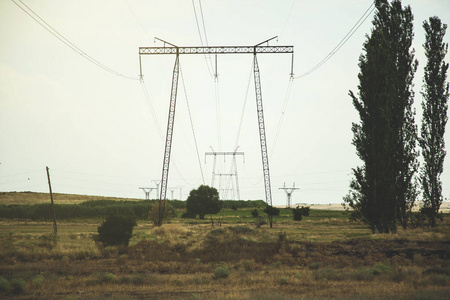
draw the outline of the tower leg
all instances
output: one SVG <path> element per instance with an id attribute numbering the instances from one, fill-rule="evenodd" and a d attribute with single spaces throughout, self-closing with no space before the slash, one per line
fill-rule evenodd
<path id="1" fill-rule="evenodd" d="M 165 150 L 163 161 L 162 177 L 161 184 L 159 210 L 159 219 L 157 223 L 158 227 L 162 225 L 164 211 L 165 209 L 164 205 L 161 205 L 166 198 L 168 177 L 169 171 L 170 160 L 173 132 L 175 113 L 177 93 L 179 70 L 179 56 L 177 53 L 173 72 L 171 94 L 166 135 Z"/>
<path id="2" fill-rule="evenodd" d="M 271 187 L 270 182 L 269 163 L 266 138 L 264 118 L 262 98 L 260 77 L 260 73 L 256 53 L 254 56 L 254 75 L 256 98 L 257 110 L 258 124 L 260 140 L 262 160 L 265 189 L 266 203 L 270 206 L 272 206 Z"/>

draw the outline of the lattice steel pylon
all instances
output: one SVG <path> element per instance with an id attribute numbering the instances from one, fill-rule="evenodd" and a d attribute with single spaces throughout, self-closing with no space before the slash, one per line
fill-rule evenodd
<path id="1" fill-rule="evenodd" d="M 291 74 L 289 75 L 293 76 L 293 60 L 294 46 L 269 46 L 268 42 L 278 37 L 274 37 L 265 41 L 253 46 L 218 46 L 196 47 L 179 47 L 158 38 L 156 39 L 164 43 L 164 47 L 139 47 L 140 75 L 142 79 L 142 72 L 141 55 L 162 55 L 167 54 L 172 55 L 176 55 L 175 65 L 173 70 L 172 85 L 166 138 L 165 151 L 163 162 L 162 179 L 160 197 L 160 201 L 166 199 L 168 175 L 169 173 L 170 157 L 175 113 L 179 68 L 179 54 L 254 54 L 254 70 L 255 86 L 259 131 L 265 188 L 265 196 L 267 205 L 272 206 L 272 200 L 270 183 L 269 162 L 267 148 L 262 101 L 260 74 L 259 68 L 256 56 L 257 54 L 292 53 Z M 267 47 L 262 45 L 267 43 Z"/>
<path id="2" fill-rule="evenodd" d="M 231 181 L 231 185 L 233 177 L 235 178 L 236 188 L 229 189 L 223 189 L 220 182 L 218 188 L 220 195 L 223 190 L 226 197 L 227 195 L 226 190 L 229 190 L 233 192 L 233 198 L 224 198 L 231 200 L 240 200 L 239 182 L 237 168 L 236 160 L 236 156 L 244 156 L 244 152 L 238 152 L 237 148 L 232 152 L 217 152 L 212 149 L 212 152 L 205 152 L 205 163 L 206 161 L 206 156 L 213 155 L 212 183 L 211 184 L 212 187 L 215 187 L 215 176 L 219 176 L 220 179 L 222 176 L 229 177 Z M 230 173 L 216 173 L 216 162 L 217 156 L 232 156 L 232 167 Z M 234 191 L 236 191 L 237 199 L 234 199 Z"/>
<path id="3" fill-rule="evenodd" d="M 299 188 L 295 188 L 295 181 L 292 188 L 286 188 L 285 182 L 283 188 L 278 188 L 285 190 L 287 197 L 287 208 L 291 208 L 291 197 L 294 190 L 299 190 Z"/>

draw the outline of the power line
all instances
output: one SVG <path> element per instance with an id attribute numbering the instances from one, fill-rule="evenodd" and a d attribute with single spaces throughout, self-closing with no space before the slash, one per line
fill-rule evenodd
<path id="1" fill-rule="evenodd" d="M 278 138 L 281 132 L 281 128 L 283 123 L 284 118 L 287 107 L 287 105 L 290 95 L 293 83 L 293 78 L 291 77 L 289 81 L 289 82 L 285 96 L 284 102 L 283 105 L 282 110 L 278 124 L 277 129 L 274 140 L 271 150 L 271 157 L 275 151 L 276 146 L 277 144 Z"/>
<path id="2" fill-rule="evenodd" d="M 150 40 L 151 40 L 151 36 L 150 35 L 145 28 L 142 23 L 139 19 L 130 5 L 127 0 L 125 0 L 125 2 L 127 5 L 129 9 L 133 15 L 137 22 Z"/>
<path id="3" fill-rule="evenodd" d="M 164 136 L 162 130 L 160 126 L 157 118 L 157 114 L 155 112 L 149 95 L 145 84 L 144 81 L 143 76 L 140 80 L 141 85 L 143 90 L 147 105 L 149 106 L 152 116 L 153 119 L 158 132 L 161 139 L 162 141 L 164 138 Z"/>
<path id="4" fill-rule="evenodd" d="M 18 0 L 23 6 L 17 3 L 16 0 L 11 0 L 15 4 L 35 21 L 51 34 L 71 49 L 78 54 L 95 65 L 110 73 L 123 78 L 133 80 L 138 80 L 138 78 L 128 76 L 120 73 L 108 67 L 96 60 L 66 38 L 50 25 L 37 14 L 33 10 L 20 0 Z"/>
<path id="5" fill-rule="evenodd" d="M 204 46 L 202 35 L 199 23 L 196 9 L 195 5 L 194 0 L 192 0 L 192 4 L 194 12 L 197 28 L 200 40 L 202 47 Z M 213 77 L 213 72 L 210 70 L 214 70 L 211 60 L 210 55 L 207 56 L 205 53 L 204 58 L 205 56 L 205 61 L 207 65 L 210 76 Z M 199 0 L 201 16 L 202 18 L 203 29 L 203 33 L 205 37 L 206 46 L 209 46 L 207 37 L 206 33 L 206 29 L 204 19 L 202 7 L 200 0 Z M 208 61 L 208 56 L 209 58 L 209 64 Z"/>
<path id="6" fill-rule="evenodd" d="M 183 74 L 180 67 L 180 71 L 182 82 L 183 87 L 189 115 L 191 126 L 192 131 L 195 145 L 196 149 L 197 156 L 201 174 L 202 178 L 203 184 L 205 184 L 204 176 L 201 163 L 198 147 L 197 141 L 194 128 L 193 121 L 191 113 L 188 99 L 185 84 Z"/>
<path id="7" fill-rule="evenodd" d="M 241 116 L 238 128 L 236 139 L 235 148 L 238 147 L 243 120 L 245 110 L 248 97 L 249 89 L 252 77 L 253 69 L 253 65 L 251 65 L 249 76 L 248 80 L 247 87 L 245 95 L 244 102 L 242 109 Z"/>
<path id="8" fill-rule="evenodd" d="M 342 46 L 346 43 L 359 28 L 372 13 L 375 9 L 374 2 L 372 2 L 368 9 L 367 9 L 361 17 L 344 37 L 332 50 L 330 53 L 317 64 L 315 66 L 305 73 L 301 75 L 295 77 L 295 79 L 301 78 L 306 76 L 312 73 L 318 69 L 328 61 L 333 55 L 337 53 Z"/>

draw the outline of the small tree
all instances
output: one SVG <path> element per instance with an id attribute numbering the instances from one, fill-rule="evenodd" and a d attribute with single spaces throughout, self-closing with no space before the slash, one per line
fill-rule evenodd
<path id="1" fill-rule="evenodd" d="M 222 203 L 219 199 L 218 193 L 216 189 L 205 185 L 201 185 L 198 189 L 193 189 L 190 193 L 186 203 L 187 213 L 190 215 L 197 215 L 198 213 L 200 219 L 204 219 L 206 214 L 216 214 L 220 211 L 222 207 Z"/>
<path id="2" fill-rule="evenodd" d="M 295 221 L 301 221 L 303 216 L 309 216 L 309 212 L 310 208 L 309 206 L 305 207 L 303 206 L 301 207 L 297 206 L 297 207 L 293 209 L 293 217 Z"/>
<path id="3" fill-rule="evenodd" d="M 116 215 L 114 216 L 108 216 L 105 222 L 104 222 L 98 227 L 99 239 L 104 245 L 112 246 L 117 245 L 123 245 L 128 246 L 129 242 L 131 238 L 133 229 L 137 224 L 133 217 L 127 216 Z"/>
<path id="4" fill-rule="evenodd" d="M 271 229 L 273 225 L 273 216 L 278 216 L 280 213 L 280 209 L 269 205 L 267 205 L 267 206 L 264 210 L 264 211 L 268 216 L 270 227 Z"/>
<path id="5" fill-rule="evenodd" d="M 298 205 L 297 207 L 293 209 L 293 217 L 294 221 L 301 221 L 303 216 L 303 214 L 302 207 L 301 209 Z"/>
<path id="6" fill-rule="evenodd" d="M 163 200 L 165 201 L 157 201 L 159 202 L 153 204 L 151 209 L 149 212 L 149 217 L 155 226 L 161 226 L 163 222 L 163 221 L 167 221 L 172 217 L 175 215 L 173 207 L 169 204 L 168 205 L 167 200 Z"/>
<path id="7" fill-rule="evenodd" d="M 257 209 L 253 209 L 251 213 L 252 217 L 256 218 L 260 215 L 259 214 Z"/>

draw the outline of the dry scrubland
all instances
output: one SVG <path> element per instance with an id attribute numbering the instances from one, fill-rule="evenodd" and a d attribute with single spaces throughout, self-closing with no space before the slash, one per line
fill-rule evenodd
<path id="1" fill-rule="evenodd" d="M 364 224 L 348 221 L 346 212 L 314 210 L 300 222 L 294 222 L 290 211 L 282 209 L 282 216 L 275 218 L 275 226 L 271 229 L 266 225 L 257 228 L 255 219 L 251 217 L 250 208 L 236 211 L 228 210 L 221 212 L 221 227 L 216 221 L 214 229 L 207 219 L 203 221 L 175 218 L 157 229 L 149 222 L 139 221 L 128 248 L 100 247 L 92 240 L 102 220 L 78 220 L 58 222 L 58 237 L 51 235 L 52 223 L 21 220 L 0 220 L 0 298 L 5 299 L 235 299 L 379 299 L 447 299 L 450 292 L 450 224 L 448 214 L 437 229 L 423 228 L 386 235 L 372 235 Z M 71 201 L 83 201 L 79 196 Z"/>

